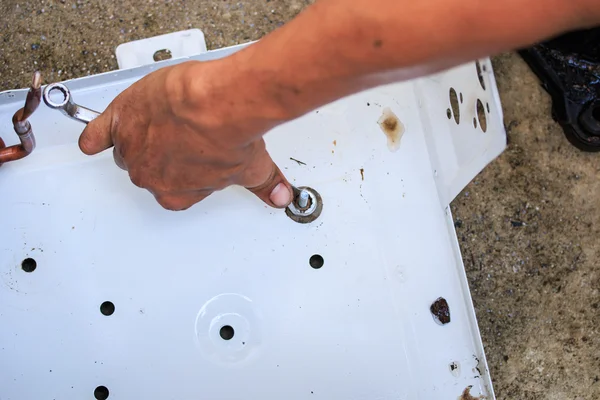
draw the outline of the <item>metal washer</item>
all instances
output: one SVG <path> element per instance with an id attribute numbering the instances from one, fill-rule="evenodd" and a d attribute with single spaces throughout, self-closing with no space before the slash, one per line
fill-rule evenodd
<path id="1" fill-rule="evenodd" d="M 319 193 L 315 190 L 309 187 L 297 187 L 300 191 L 305 190 L 309 195 L 309 204 L 307 208 L 303 209 L 296 204 L 296 199 L 286 208 L 285 212 L 293 221 L 304 224 L 313 222 L 320 216 L 323 206 L 323 202 Z"/>

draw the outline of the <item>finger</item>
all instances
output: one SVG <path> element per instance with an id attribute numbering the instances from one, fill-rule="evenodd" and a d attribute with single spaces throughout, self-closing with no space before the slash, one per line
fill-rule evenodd
<path id="1" fill-rule="evenodd" d="M 280 208 L 285 208 L 293 201 L 293 191 L 291 185 L 271 158 L 266 149 L 260 152 L 250 166 L 245 170 L 243 182 L 244 186 L 271 207 Z M 261 183 L 256 185 L 257 181 Z"/>
<path id="2" fill-rule="evenodd" d="M 201 191 L 196 192 L 191 192 L 180 194 L 154 194 L 155 198 L 160 205 L 164 208 L 168 210 L 175 211 L 182 211 L 187 209 L 203 200 L 213 192 Z"/>
<path id="3" fill-rule="evenodd" d="M 127 170 L 125 163 L 122 157 L 117 150 L 117 148 L 115 147 L 113 147 L 113 157 L 116 165 L 120 168 L 124 170 Z"/>
<path id="4" fill-rule="evenodd" d="M 82 152 L 88 155 L 93 155 L 101 152 L 111 147 L 113 144 L 111 132 L 112 116 L 110 109 L 108 109 L 88 124 L 80 136 L 79 141 L 79 146 Z"/>

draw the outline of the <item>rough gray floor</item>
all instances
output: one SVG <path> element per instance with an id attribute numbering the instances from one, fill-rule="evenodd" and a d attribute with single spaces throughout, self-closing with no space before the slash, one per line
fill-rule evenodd
<path id="1" fill-rule="evenodd" d="M 600 341 L 599 336 L 600 268 L 597 260 L 600 255 L 600 214 L 598 203 L 600 196 L 600 155 L 583 154 L 567 143 L 559 127 L 550 118 L 550 101 L 524 63 L 514 53 L 495 57 L 494 63 L 504 108 L 510 143 L 506 152 L 483 172 L 452 204 L 475 305 L 498 399 L 600 399 Z M 0 91 L 27 86 L 32 69 L 40 69 L 47 83 L 118 68 L 113 51 L 119 43 L 193 27 L 205 31 L 210 49 L 257 39 L 294 16 L 311 1 L 244 0 L 239 2 L 198 0 L 178 1 L 93 0 L 28 1 L 0 0 Z M 510 221 L 525 222 L 524 226 L 516 227 Z"/>

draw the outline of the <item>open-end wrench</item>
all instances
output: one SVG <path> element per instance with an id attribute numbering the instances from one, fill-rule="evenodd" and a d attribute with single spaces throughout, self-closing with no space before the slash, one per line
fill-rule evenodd
<path id="1" fill-rule="evenodd" d="M 43 98 L 45 104 L 51 108 L 57 109 L 67 116 L 80 122 L 87 124 L 100 115 L 100 113 L 74 103 L 69 89 L 63 83 L 54 83 L 49 85 L 44 89 Z M 51 97 L 52 92 L 61 92 L 63 100 L 59 102 L 53 101 Z"/>

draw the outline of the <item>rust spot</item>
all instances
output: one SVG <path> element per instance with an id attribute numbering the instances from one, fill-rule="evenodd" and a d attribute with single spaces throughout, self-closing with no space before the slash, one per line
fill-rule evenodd
<path id="1" fill-rule="evenodd" d="M 360 171 L 362 181 L 364 181 L 364 168 L 361 168 Z"/>
<path id="2" fill-rule="evenodd" d="M 435 320 L 438 324 L 443 325 L 447 324 L 451 321 L 450 316 L 450 311 L 448 303 L 444 298 L 440 297 L 430 306 L 430 310 Z"/>
<path id="3" fill-rule="evenodd" d="M 485 400 L 485 397 L 481 396 L 475 397 L 470 394 L 470 389 L 471 391 L 472 386 L 467 386 L 469 387 L 466 387 L 461 395 L 458 399 L 459 400 Z"/>
<path id="4" fill-rule="evenodd" d="M 334 140 L 333 143 L 334 146 L 338 145 L 337 144 L 337 140 Z"/>
<path id="5" fill-rule="evenodd" d="M 383 121 L 382 125 L 386 132 L 391 132 L 396 130 L 398 125 L 398 120 L 392 117 L 388 117 Z"/>
<path id="6" fill-rule="evenodd" d="M 385 108 L 381 116 L 378 121 L 380 127 L 388 139 L 387 144 L 390 151 L 394 152 L 398 150 L 400 146 L 400 142 L 401 138 L 405 131 L 405 127 L 396 115 L 392 112 L 390 108 Z"/>

